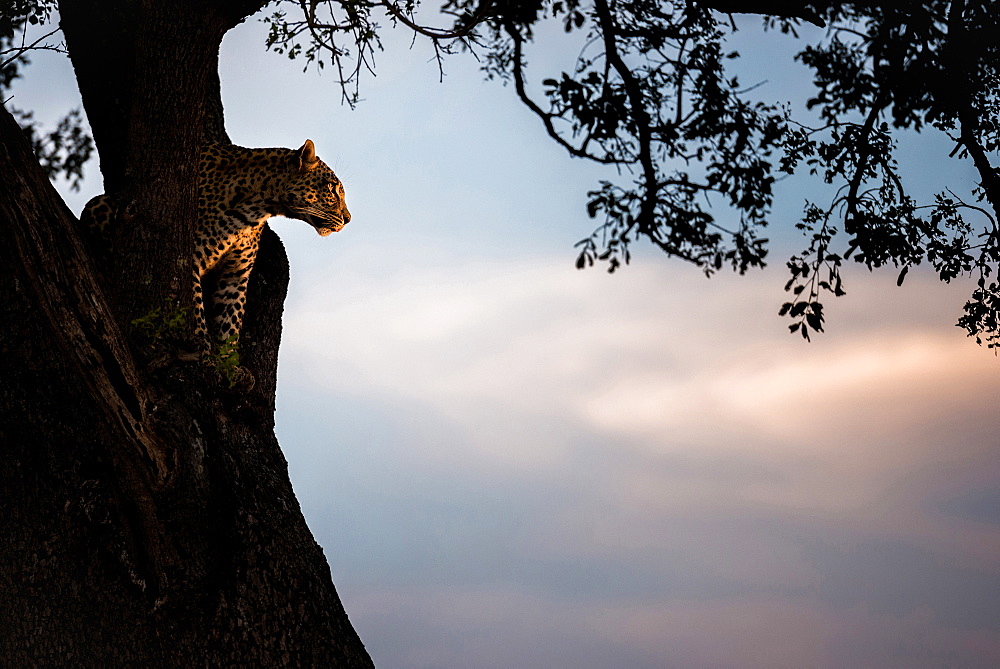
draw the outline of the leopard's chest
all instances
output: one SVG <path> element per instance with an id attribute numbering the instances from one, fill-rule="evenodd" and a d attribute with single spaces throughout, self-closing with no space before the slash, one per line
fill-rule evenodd
<path id="1" fill-rule="evenodd" d="M 223 212 L 202 213 L 199 223 L 195 247 L 195 260 L 201 275 L 213 269 L 221 263 L 238 265 L 253 264 L 257 252 L 260 236 L 267 217 L 258 215 L 251 211 L 228 210 Z"/>

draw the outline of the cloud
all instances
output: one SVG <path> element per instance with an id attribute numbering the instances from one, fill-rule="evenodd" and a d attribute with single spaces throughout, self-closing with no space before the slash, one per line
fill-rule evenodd
<path id="1" fill-rule="evenodd" d="M 389 637 L 401 628 L 413 631 L 378 659 L 388 666 L 423 667 L 493 667 L 602 669 L 608 667 L 822 667 L 873 666 L 894 667 L 991 666 L 1000 659 L 1000 644 L 987 633 L 943 630 L 925 608 L 899 616 L 875 613 L 862 606 L 838 608 L 774 597 L 743 598 L 724 602 L 665 601 L 602 606 L 564 606 L 528 593 L 505 589 L 470 592 L 436 588 L 371 592 L 351 603 L 354 614 L 373 619 L 372 637 Z"/>
<path id="2" fill-rule="evenodd" d="M 997 360 L 949 326 L 957 291 L 942 291 L 930 277 L 912 276 L 906 290 L 886 295 L 892 276 L 858 285 L 826 335 L 809 345 L 789 335 L 768 306 L 780 300 L 780 281 L 769 276 L 705 281 L 684 267 L 641 266 L 610 277 L 539 258 L 507 263 L 483 261 L 378 273 L 352 268 L 335 269 L 336 298 L 311 288 L 289 299 L 281 383 L 312 387 L 328 408 L 279 412 L 279 430 L 295 430 L 285 449 L 311 473 L 295 478 L 319 534 L 328 538 L 339 586 L 365 639 L 383 639 L 389 664 L 432 666 L 551 666 L 841 666 L 852 664 L 934 665 L 937 658 L 995 658 L 984 629 L 996 632 L 994 562 L 1000 551 L 1000 527 L 968 511 L 968 490 L 987 490 L 1000 474 L 996 450 Z M 398 626 L 428 643 L 389 640 Z M 335 491 L 338 502 L 305 484 L 312 478 Z"/>

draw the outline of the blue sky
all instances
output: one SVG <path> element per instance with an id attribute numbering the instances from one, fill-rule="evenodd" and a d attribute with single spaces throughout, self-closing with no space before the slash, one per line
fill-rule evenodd
<path id="1" fill-rule="evenodd" d="M 945 286 L 917 271 L 897 290 L 894 274 L 848 270 L 848 297 L 828 303 L 829 332 L 806 345 L 778 318 L 785 255 L 799 240 L 777 229 L 772 268 L 743 278 L 725 275 L 706 280 L 695 269 L 645 253 L 618 274 L 575 270 L 572 244 L 593 228 L 584 211 L 585 191 L 608 173 L 565 156 L 508 88 L 482 81 L 470 59 L 451 59 L 442 84 L 426 49 L 395 43 L 378 60 L 378 77 L 362 81 L 363 102 L 354 112 L 340 105 L 337 84 L 263 50 L 263 26 L 251 20 L 225 38 L 221 70 L 229 133 L 242 146 L 298 146 L 308 137 L 345 182 L 353 221 L 342 233 L 322 239 L 298 221 L 275 221 L 290 256 L 292 275 L 279 368 L 278 432 L 299 498 L 356 628 L 379 667 L 478 668 L 993 666 L 1000 662 L 1000 455 L 996 401 L 1000 387 L 997 359 L 954 327 L 969 286 Z M 43 56 L 14 101 L 50 118 L 76 102 L 69 64 Z M 792 99 L 802 79 L 773 64 L 786 47 L 750 54 L 760 41 L 749 31 L 740 36 L 747 79 L 768 79 L 760 94 Z M 969 170 L 942 171 L 941 145 L 914 143 L 905 150 L 915 184 L 969 186 Z M 781 217 L 793 221 L 812 185 L 783 183 Z M 65 194 L 74 211 L 102 188 L 95 164 L 81 192 Z M 532 55 L 538 79 L 571 64 L 549 51 Z"/>

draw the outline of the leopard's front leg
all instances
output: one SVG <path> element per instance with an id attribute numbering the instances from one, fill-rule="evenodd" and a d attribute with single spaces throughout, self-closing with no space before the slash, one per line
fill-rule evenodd
<path id="1" fill-rule="evenodd" d="M 245 253 L 237 253 L 235 248 L 221 263 L 217 286 L 213 296 L 213 331 L 219 343 L 234 343 L 238 341 L 245 312 L 246 294 L 253 265 L 254 257 Z"/>
<path id="2" fill-rule="evenodd" d="M 193 299 L 194 333 L 198 350 L 198 354 L 203 357 L 211 352 L 211 339 L 208 332 L 205 309 L 202 280 L 204 268 L 196 268 L 193 274 Z"/>
<path id="3" fill-rule="evenodd" d="M 218 265 L 218 282 L 212 299 L 213 323 L 213 333 L 219 346 L 220 371 L 231 385 L 249 389 L 254 383 L 253 376 L 246 368 L 239 366 L 238 346 L 245 310 L 247 289 L 258 246 L 259 229 L 256 235 L 248 234 L 229 250 Z"/>

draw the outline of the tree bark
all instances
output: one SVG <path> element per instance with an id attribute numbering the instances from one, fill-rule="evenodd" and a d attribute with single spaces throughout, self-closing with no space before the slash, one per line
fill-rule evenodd
<path id="1" fill-rule="evenodd" d="M 263 241 L 251 283 L 241 353 L 258 382 L 250 392 L 227 392 L 209 368 L 165 354 L 146 355 L 129 333 L 131 319 L 168 299 L 183 303 L 193 236 L 197 152 L 211 100 L 218 39 L 238 18 L 199 6 L 208 23 L 181 48 L 164 42 L 178 27 L 195 30 L 193 3 L 163 0 L 152 3 L 65 3 L 62 20 L 102 158 L 104 176 L 128 201 L 130 227 L 117 263 L 103 280 L 80 240 L 77 222 L 46 179 L 17 125 L 4 109 L 0 114 L 0 301 L 7 311 L 0 321 L 0 586 L 0 657 L 3 665 L 200 666 L 373 666 L 338 599 L 326 560 L 307 527 L 294 496 L 273 428 L 276 359 L 288 267 L 281 243 L 269 231 Z M 171 65 L 189 58 L 188 72 L 146 82 L 159 56 Z M 100 83 L 95 73 L 110 64 L 108 38 L 118 35 L 122 63 Z M 151 111 L 158 94 L 178 98 Z M 184 107 L 185 85 L 193 103 Z M 260 3 L 229 3 L 245 9 Z M 131 24 L 134 40 L 121 32 Z"/>

